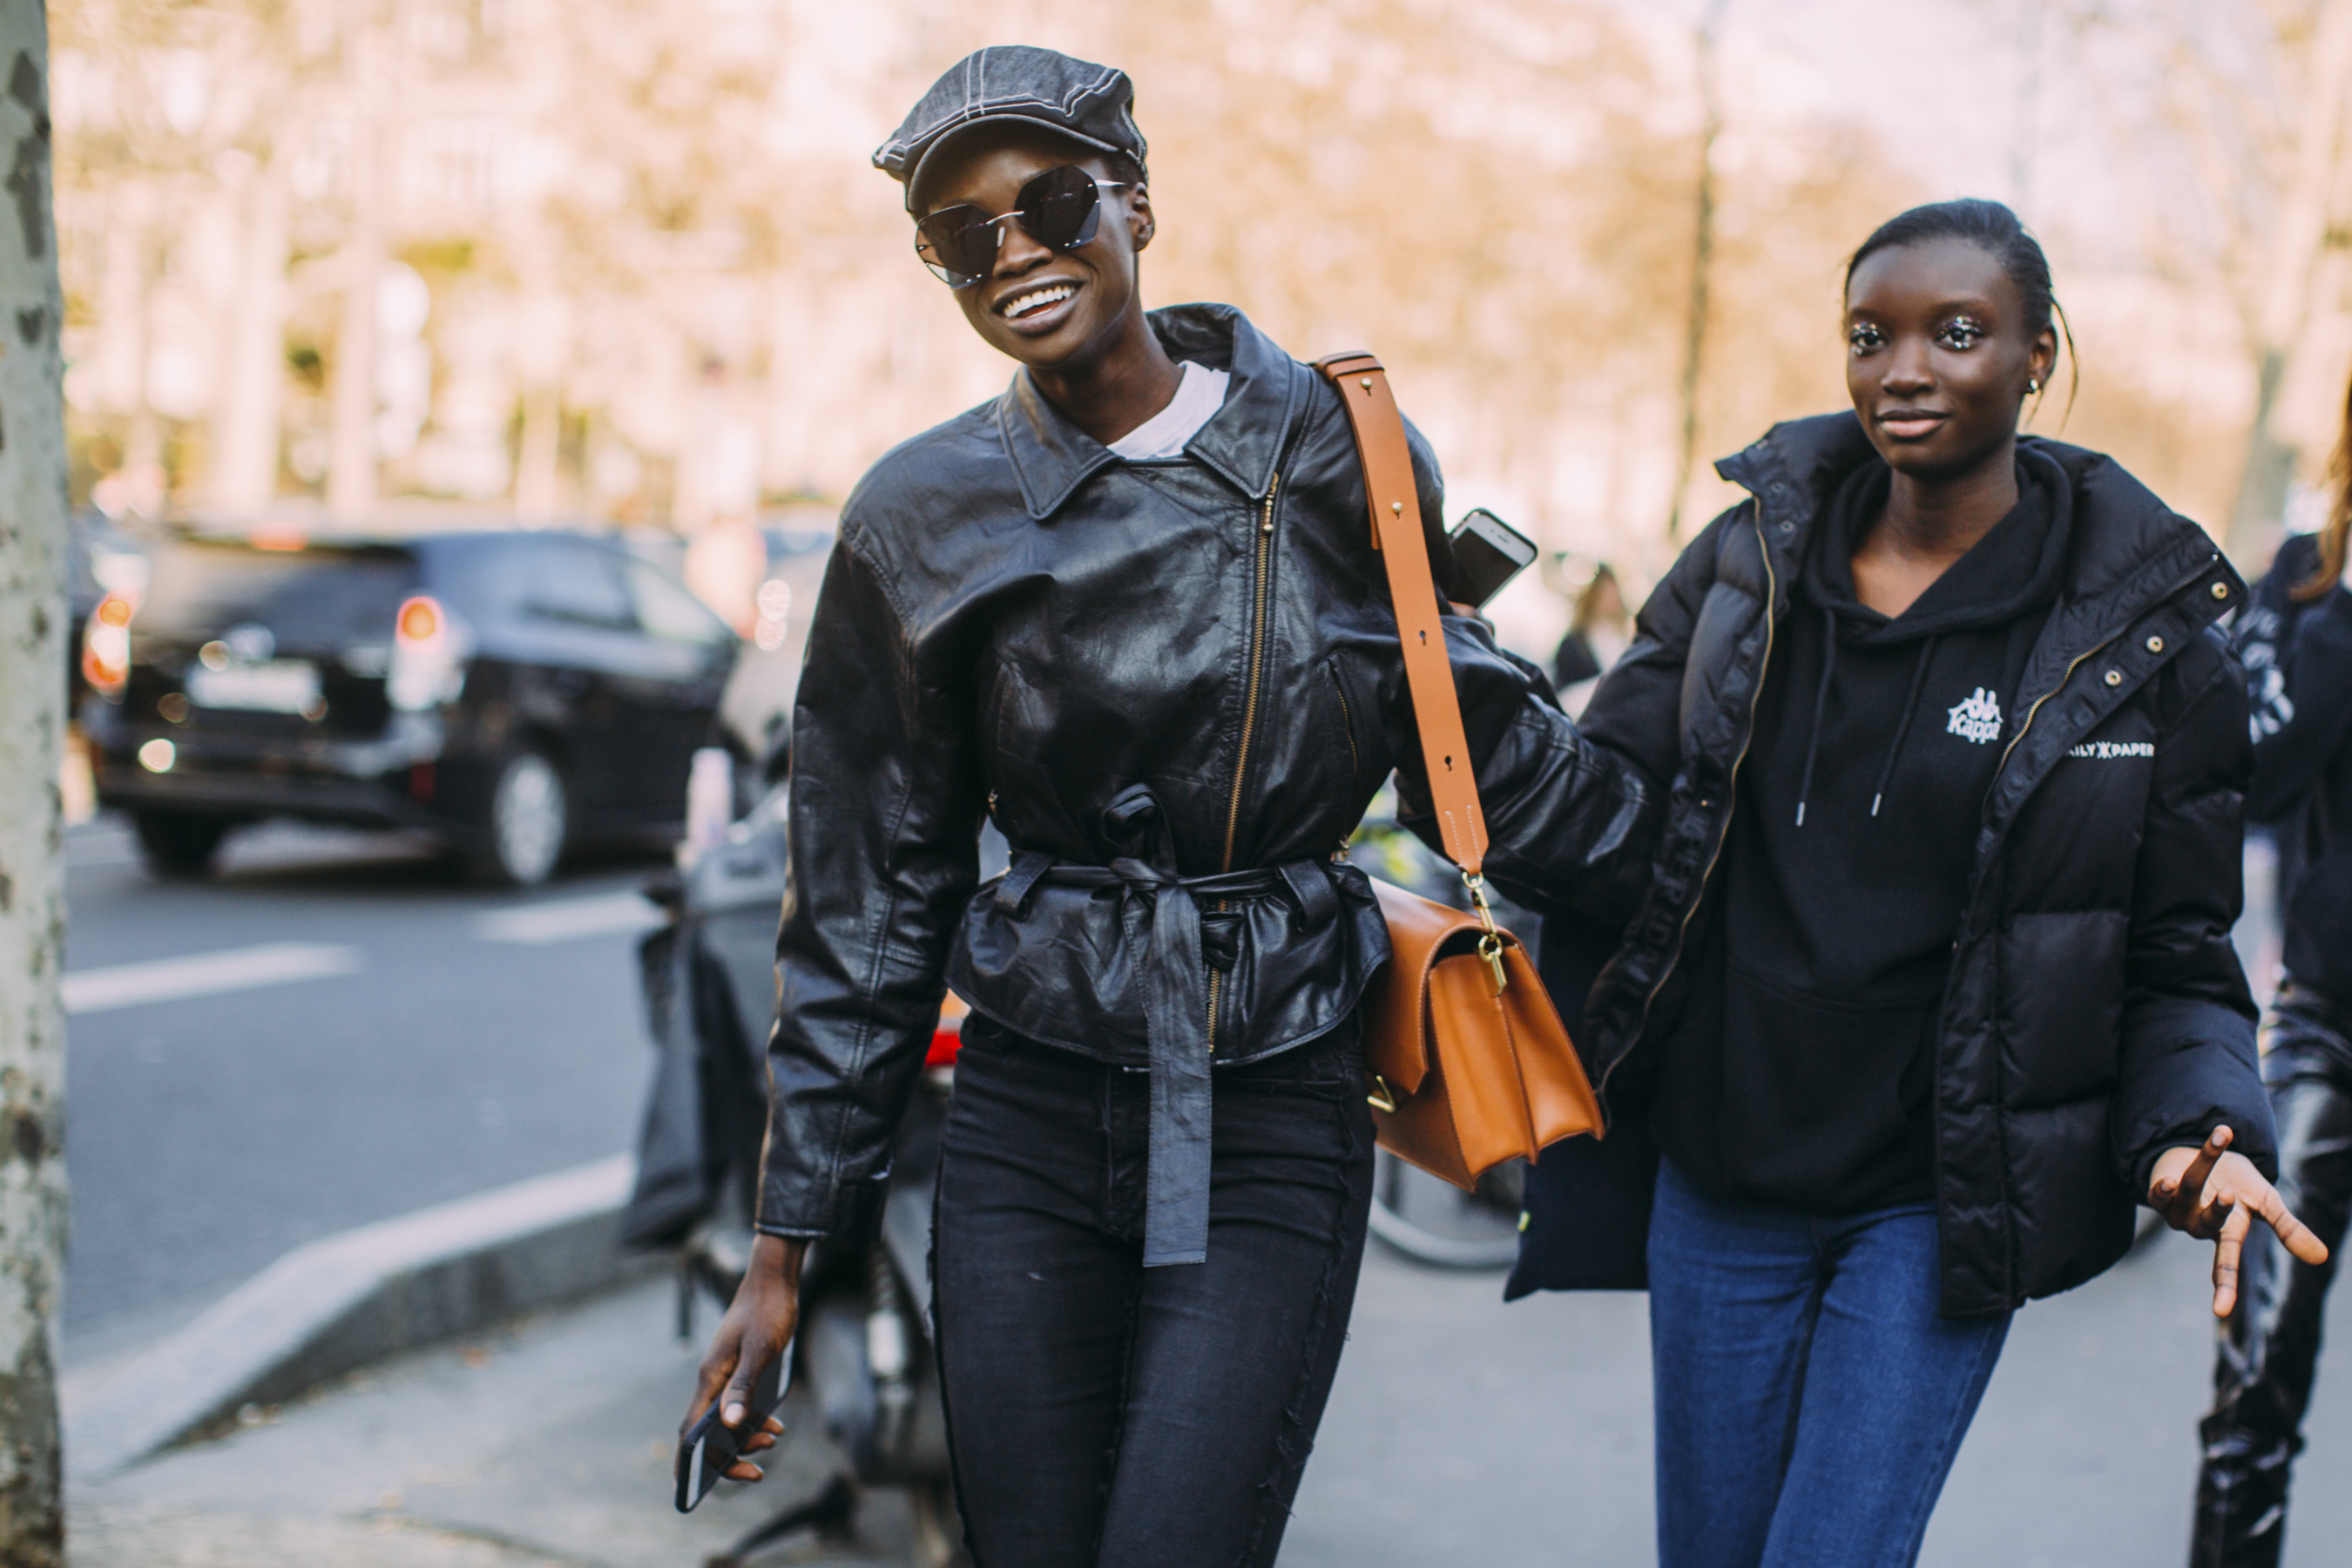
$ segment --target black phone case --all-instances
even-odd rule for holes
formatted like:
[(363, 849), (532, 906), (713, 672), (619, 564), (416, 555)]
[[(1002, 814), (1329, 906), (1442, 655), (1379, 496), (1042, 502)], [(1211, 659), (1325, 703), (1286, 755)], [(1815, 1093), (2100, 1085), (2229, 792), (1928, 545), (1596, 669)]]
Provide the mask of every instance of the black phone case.
[(724, 1390), (681, 1438), (674, 1465), (676, 1510), (683, 1514), (692, 1511), (743, 1455), (743, 1445), (760, 1431), (782, 1401), (786, 1387), (785, 1374), (793, 1351), (789, 1342), (756, 1382), (743, 1424), (730, 1429), (720, 1421)]
[[(1446, 537), (1453, 550), (1457, 579), (1454, 588), (1481, 609), (1533, 562), (1533, 555), (1525, 563), (1511, 562), (1484, 539), (1469, 532), (1467, 516)], [(1483, 515), (1536, 552), (1535, 543), (1491, 512)], [(1465, 562), (1464, 545), (1465, 536), (1478, 547)], [(1486, 570), (1479, 571), (1482, 555)]]

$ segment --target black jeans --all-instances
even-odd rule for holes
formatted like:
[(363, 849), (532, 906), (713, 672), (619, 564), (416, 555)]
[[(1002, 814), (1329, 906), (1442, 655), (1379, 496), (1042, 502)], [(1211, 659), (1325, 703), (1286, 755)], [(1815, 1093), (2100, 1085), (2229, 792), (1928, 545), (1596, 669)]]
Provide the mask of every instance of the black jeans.
[(2258, 1221), (2245, 1241), (2237, 1305), (2221, 1331), (2212, 1409), (2200, 1424), (2203, 1452), (2190, 1560), (2193, 1568), (2275, 1568), (2281, 1560), (2291, 1466), (2303, 1446), (2300, 1426), (2310, 1398), (2321, 1337), (2325, 1300), (2352, 1205), (2352, 1019), (2317, 995), (2288, 990), (2273, 1014), (2263, 1063), (2280, 1139), (2280, 1196), (2331, 1248), (2330, 1259), (2316, 1268), (2292, 1258)]
[(942, 1145), (933, 1261), (938, 1344), (959, 1500), (977, 1568), (1238, 1568), (1273, 1563), (1341, 1351), (1360, 1263), (1371, 1190), (1373, 1136), (1354, 1026), (1258, 1064), (1214, 1070), (1210, 1233), (1205, 1263), (1142, 1268), (1149, 1075), (1021, 1039), (976, 1019), (968, 1024)]

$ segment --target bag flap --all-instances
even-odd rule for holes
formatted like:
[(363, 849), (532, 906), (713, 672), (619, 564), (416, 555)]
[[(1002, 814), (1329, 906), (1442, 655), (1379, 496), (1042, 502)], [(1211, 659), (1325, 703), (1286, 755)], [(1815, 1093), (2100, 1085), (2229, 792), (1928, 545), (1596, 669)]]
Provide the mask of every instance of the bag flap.
[[(1481, 928), (1477, 917), (1373, 877), (1370, 879), (1391, 937), (1391, 960), (1376, 981), (1371, 1015), (1380, 1026), (1365, 1030), (1367, 1067), (1405, 1095), (1417, 1093), (1434, 1058), (1434, 1045), (1430, 1037), (1430, 976), (1441, 960), (1475, 956)], [(1507, 932), (1502, 933), (1506, 947), (1516, 950), (1519, 943)]]

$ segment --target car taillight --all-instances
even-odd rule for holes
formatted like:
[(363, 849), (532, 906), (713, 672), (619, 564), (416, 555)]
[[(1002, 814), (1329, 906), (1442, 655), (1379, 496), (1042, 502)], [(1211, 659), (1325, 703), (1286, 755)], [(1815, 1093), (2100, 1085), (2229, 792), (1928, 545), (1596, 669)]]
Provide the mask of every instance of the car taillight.
[(436, 602), (428, 596), (418, 595), (406, 600), (400, 608), (397, 619), (397, 632), (400, 637), (411, 643), (426, 643), (436, 637), (441, 630), (441, 611)]
[(961, 1026), (970, 1010), (961, 998), (950, 994), (944, 999), (940, 1015), (936, 1023), (931, 1043), (926, 1054), (926, 1066), (934, 1068), (953, 1066), (960, 1051)]
[(407, 598), (396, 611), (393, 653), (387, 679), (387, 696), (394, 708), (407, 710), (426, 710), (455, 698), (464, 683), (461, 658), (446, 612), (433, 596), (419, 595)]
[(110, 700), (119, 700), (128, 679), (130, 660), (130, 626), (135, 606), (124, 595), (110, 592), (100, 599), (89, 619), (83, 638), (82, 672), (91, 687)]

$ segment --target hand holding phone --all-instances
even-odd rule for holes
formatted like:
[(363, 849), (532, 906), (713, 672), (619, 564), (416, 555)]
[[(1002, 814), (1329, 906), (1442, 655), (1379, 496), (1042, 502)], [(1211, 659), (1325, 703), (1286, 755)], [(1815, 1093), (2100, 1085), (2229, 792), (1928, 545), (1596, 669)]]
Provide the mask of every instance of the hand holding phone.
[(1456, 573), (1455, 586), (1466, 602), (1483, 608), (1507, 584), (1537, 558), (1538, 545), (1484, 508), (1471, 510), (1448, 537), (1453, 548)]
[(760, 1376), (741, 1423), (731, 1428), (721, 1420), (727, 1393), (722, 1389), (695, 1423), (681, 1436), (674, 1466), (677, 1511), (690, 1512), (743, 1458), (771, 1445), (782, 1425), (773, 1417), (788, 1389), (792, 1347), (788, 1343)]

